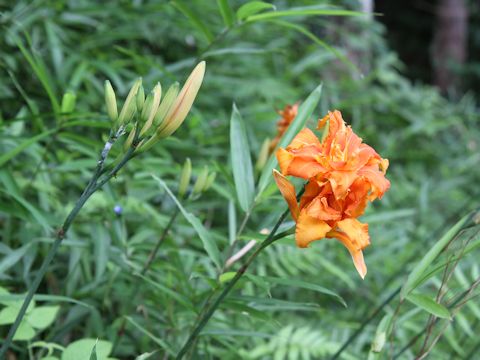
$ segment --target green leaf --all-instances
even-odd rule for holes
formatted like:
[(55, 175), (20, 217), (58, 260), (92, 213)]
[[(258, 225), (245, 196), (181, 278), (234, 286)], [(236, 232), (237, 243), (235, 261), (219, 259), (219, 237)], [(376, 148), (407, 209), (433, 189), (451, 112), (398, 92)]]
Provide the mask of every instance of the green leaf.
[(219, 282), (222, 283), (228, 282), (234, 278), (236, 274), (236, 272), (224, 272), (226, 273), (222, 273), (219, 277)]
[[(306, 123), (309, 119), (317, 105), (320, 99), (322, 91), (322, 83), (316, 87), (304, 102), (300, 106), (297, 115), (279, 142), (278, 147), (286, 147), (293, 139), (302, 128), (304, 128)], [(274, 154), (272, 154), (263, 169), (260, 178), (258, 188), (257, 197), (259, 197), (269, 184), (272, 178), (272, 171), (278, 164), (277, 160)]]
[(17, 146), (16, 147), (0, 156), (0, 166), (2, 166), (6, 163), (12, 159), (18, 154), (33, 144), (49, 136), (57, 131), (57, 129), (53, 129), (46, 131), (39, 134), (31, 138), (27, 139), (22, 142)]
[(14, 341), (26, 341), (30, 340), (35, 337), (35, 331), (27, 322), (23, 321), (22, 321), (19, 326), (13, 338)]
[(13, 324), (19, 311), (19, 308), (14, 306), (10, 306), (3, 308), (0, 312), (0, 325), (4, 325)]
[(97, 360), (97, 354), (96, 345), (97, 345), (95, 342), (95, 344), (91, 351), (90, 358), (88, 359), (93, 360)]
[(288, 28), (292, 29), (302, 34), (311, 40), (318, 45), (334, 55), (341, 61), (350, 69), (354, 72), (359, 73), (361, 72), (354, 63), (350, 61), (347, 57), (335, 48), (329, 45), (323, 41), (314, 34), (304, 27), (300, 25), (280, 20), (269, 20), (269, 22)]
[[(25, 255), (29, 249), (32, 243), (30, 242), (25, 245), (17, 249), (12, 251), (4, 256), (0, 262), (0, 274), (4, 274), (9, 268), (13, 266), (21, 260)], [(2, 295), (3, 296), (4, 295), (0, 293), (0, 295)]]
[(157, 351), (155, 351), (148, 353), (144, 353), (136, 357), (135, 360), (144, 360), (148, 359), (157, 353)]
[(181, 2), (181, 1), (177, 0), (176, 1), (172, 1), (172, 5), (185, 15), (191, 22), (194, 27), (201, 33), (204, 35), (208, 43), (212, 42), (214, 38), (213, 34), (211, 32), (208, 28), (200, 19), (197, 15), (189, 9), (190, 8)]
[(345, 300), (341, 296), (334, 292), (328, 289), (316, 284), (297, 279), (266, 276), (258, 276), (250, 274), (247, 274), (248, 277), (258, 278), (269, 283), (273, 284), (284, 285), (293, 287), (297, 287), (314, 291), (327, 295), (332, 296), (344, 306), (347, 307)]
[(308, 16), (312, 15), (323, 16), (362, 16), (366, 15), (365, 13), (353, 11), (338, 9), (321, 9), (299, 8), (280, 11), (276, 11), (264, 13), (256, 15), (250, 16), (245, 20), (249, 22), (285, 17), (294, 16)]
[(19, 39), (15, 37), (14, 40), (16, 44), (40, 81), (44, 88), (50, 100), (52, 108), (55, 114), (60, 114), (60, 105), (51, 82), (44, 63), (40, 60), (42, 59), (37, 57), (32, 53), (30, 53)]
[(154, 175), (152, 176), (165, 190), (176, 204), (186, 219), (192, 226), (195, 230), (199, 236), (203, 244), (203, 246), (210, 258), (217, 267), (221, 269), (220, 253), (216, 244), (213, 239), (198, 218), (184, 209), (184, 208), (178, 200), (165, 183), (161, 179)]
[(438, 303), (433, 299), (427, 296), (419, 294), (409, 294), (406, 298), (408, 301), (437, 317), (446, 319), (450, 319), (451, 317), (449, 310), (444, 306)]
[(51, 325), (55, 319), (56, 316), (60, 308), (59, 306), (42, 306), (34, 308), (28, 315), (27, 313), (26, 319), (34, 328), (39, 329), (44, 329)]
[(258, 13), (264, 10), (271, 9), (275, 10), (276, 7), (272, 4), (267, 3), (262, 1), (252, 1), (243, 5), (238, 9), (236, 13), (237, 19), (241, 21), (242, 20), (250, 16)]
[(470, 220), (472, 214), (468, 214), (455, 224), (433, 247), (424, 255), (420, 261), (414, 268), (409, 275), (406, 282), (402, 288), (400, 295), (401, 299), (405, 299), (406, 296), (423, 282), (423, 276), (426, 270), (442, 251), (449, 242), (452, 241), (465, 224)]
[(234, 22), (234, 16), (233, 11), (230, 6), (228, 2), (228, 0), (217, 0), (217, 4), (222, 17), (224, 21), (225, 26), (228, 28), (232, 26)]
[[(93, 306), (84, 302), (77, 300), (64, 296), (55, 295), (39, 294), (34, 295), (34, 300), (39, 301), (45, 301), (66, 302), (76, 304), (87, 308), (92, 310), (95, 309)], [(20, 308), (26, 295), (11, 294), (0, 292), (0, 304), (11, 305), (15, 302), (17, 303), (16, 307)], [(31, 307), (29, 305), (29, 310)]]
[(132, 317), (126, 316), (127, 321), (131, 323), (133, 325), (145, 335), (171, 355), (173, 356), (177, 353), (172, 349), (172, 347), (166, 343), (163, 339), (157, 337), (143, 327), (131, 318)]
[(157, 289), (161, 292), (166, 294), (177, 301), (178, 303), (195, 312), (195, 308), (188, 297), (186, 297), (175, 291), (165, 286), (158, 282), (151, 280), (148, 278), (140, 274), (136, 274), (134, 275), (138, 276)]
[(90, 339), (82, 339), (74, 342), (69, 345), (62, 354), (61, 360), (80, 360), (91, 359), (92, 349), (95, 348), (96, 350), (96, 356), (97, 360), (106, 360), (112, 349), (112, 345), (110, 342), (96, 339)]
[(234, 103), (232, 110), (230, 125), (230, 152), (234, 179), (238, 202), (239, 202), (241, 208), (246, 212), (249, 210), (253, 201), (255, 188), (254, 181), (253, 169), (248, 141), (245, 126), (238, 110)]

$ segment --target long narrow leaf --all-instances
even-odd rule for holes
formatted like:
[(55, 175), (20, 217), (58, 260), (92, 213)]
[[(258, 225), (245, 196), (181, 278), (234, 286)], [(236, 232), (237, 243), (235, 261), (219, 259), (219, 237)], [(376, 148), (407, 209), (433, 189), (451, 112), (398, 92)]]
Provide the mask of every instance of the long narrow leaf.
[[(322, 91), (322, 84), (321, 84), (315, 88), (305, 101), (300, 106), (296, 117), (290, 125), (280, 141), (278, 147), (284, 147), (288, 145), (302, 128), (303, 128), (315, 109), (320, 99)], [(272, 171), (276, 166), (278, 162), (274, 154), (273, 153), (264, 167), (259, 180), (257, 195), (258, 198), (272, 180)]]
[(172, 5), (178, 9), (181, 12), (190, 20), (192, 24), (198, 31), (204, 35), (208, 43), (212, 42), (214, 38), (213, 34), (211, 32), (205, 24), (200, 20), (198, 16), (194, 13), (184, 4), (180, 1), (172, 1)]
[(361, 16), (366, 15), (365, 13), (353, 11), (337, 9), (293, 9), (281, 11), (276, 11), (263, 13), (250, 16), (245, 20), (249, 22), (263, 20), (277, 18), (292, 16), (307, 16), (311, 15), (324, 16)]
[(217, 0), (217, 4), (222, 17), (225, 25), (226, 27), (230, 27), (233, 25), (234, 21), (234, 14), (228, 2), (228, 0)]
[(233, 172), (234, 179), (238, 202), (243, 210), (247, 212), (253, 202), (254, 194), (254, 182), (253, 169), (246, 131), (243, 121), (239, 112), (235, 105), (233, 105), (230, 126), (230, 147)]
[(307, 37), (318, 45), (322, 47), (326, 50), (331, 53), (335, 56), (354, 72), (356, 73), (360, 73), (360, 71), (355, 64), (350, 61), (346, 56), (336, 49), (320, 39), (314, 34), (304, 27), (300, 25), (285, 21), (281, 20), (269, 20), (269, 22), (288, 28), (292, 29), (302, 34)]
[(419, 263), (413, 269), (408, 277), (406, 282), (402, 288), (400, 296), (402, 300), (414, 289), (421, 284), (424, 272), (438, 256), (445, 247), (458, 233), (466, 223), (470, 220), (472, 215), (470, 214), (464, 217), (453, 226), (431, 249), (424, 255)]
[(25, 140), (18, 145), (18, 146), (11, 150), (0, 156), (0, 166), (4, 165), (6, 163), (16, 156), (18, 154), (27, 148), (31, 145), (43, 139), (56, 132), (58, 130), (56, 129), (52, 129), (47, 131), (46, 131), (33, 137)]
[(333, 291), (319, 285), (301, 280), (297, 279), (266, 276), (258, 276), (250, 274), (246, 274), (250, 278), (257, 278), (271, 284), (286, 285), (286, 286), (297, 287), (310, 290), (317, 292), (334, 297), (337, 300), (344, 306), (347, 307), (345, 300), (339, 295)]
[(237, 11), (236, 15), (238, 20), (242, 20), (250, 16), (252, 16), (264, 10), (271, 9), (275, 9), (275, 5), (271, 4), (261, 1), (252, 1), (247, 3), (246, 3), (240, 7)]
[(210, 258), (218, 268), (221, 268), (220, 252), (213, 239), (210, 235), (208, 231), (194, 214), (188, 212), (181, 204), (165, 183), (165, 182), (153, 174), (152, 176), (169, 195), (176, 204), (186, 219), (192, 226), (195, 230), (199, 236), (203, 244), (203, 246)]
[(426, 311), (435, 316), (440, 318), (449, 319), (451, 317), (450, 313), (446, 307), (438, 303), (430, 297), (424, 295), (418, 294), (409, 294), (406, 298), (407, 300)]

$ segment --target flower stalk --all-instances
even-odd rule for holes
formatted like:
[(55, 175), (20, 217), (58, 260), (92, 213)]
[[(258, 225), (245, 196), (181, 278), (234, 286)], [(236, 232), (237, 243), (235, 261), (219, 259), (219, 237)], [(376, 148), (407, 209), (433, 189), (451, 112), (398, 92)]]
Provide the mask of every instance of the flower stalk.
[[(210, 319), (226, 296), (228, 295), (235, 285), (245, 273), (251, 264), (260, 253), (267, 247), (277, 240), (282, 238), (292, 233), (292, 231), (288, 230), (277, 235), (276, 234), (279, 228), (289, 213), (288, 208), (279, 218), (269, 234), (265, 239), (249, 257), (246, 261), (237, 271), (235, 275), (211, 305), (210, 306), (208, 301), (201, 313), (203, 314), (195, 326), (186, 342), (177, 355), (176, 358), (178, 360), (182, 359), (194, 344), (198, 336)], [(303, 194), (304, 190), (303, 188), (296, 197), (299, 197)]]

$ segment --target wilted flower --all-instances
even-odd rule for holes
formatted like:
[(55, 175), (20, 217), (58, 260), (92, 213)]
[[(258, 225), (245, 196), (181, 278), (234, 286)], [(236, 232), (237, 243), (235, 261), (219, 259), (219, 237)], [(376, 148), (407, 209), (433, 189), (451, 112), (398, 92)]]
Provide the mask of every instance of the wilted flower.
[(281, 117), (277, 124), (277, 134), (275, 138), (271, 141), (269, 149), (271, 154), (274, 151), (279, 142), (286, 131), (295, 118), (298, 112), (298, 103), (292, 105), (286, 105), (283, 110), (279, 111), (278, 112)]
[[(342, 242), (350, 252), (357, 270), (363, 279), (367, 271), (363, 256), (362, 250), (369, 245), (368, 224), (363, 224), (356, 219), (364, 213), (367, 203), (383, 195), (388, 189), (391, 183), (384, 177), (389, 161), (381, 158), (370, 146), (362, 143), (362, 139), (357, 136), (350, 127), (346, 126), (339, 111), (334, 111), (318, 123), (322, 128), (329, 119), (329, 126), (327, 135), (322, 143), (310, 129), (303, 129), (287, 148), (277, 150), (277, 156), (282, 174), (274, 170), (274, 176), (276, 183), (287, 202), (293, 218), (296, 222), (296, 242), (299, 247), (306, 247), (313, 241), (325, 238), (336, 238)], [(294, 186), (282, 175), (291, 175), (309, 180), (299, 203), (297, 203)]]

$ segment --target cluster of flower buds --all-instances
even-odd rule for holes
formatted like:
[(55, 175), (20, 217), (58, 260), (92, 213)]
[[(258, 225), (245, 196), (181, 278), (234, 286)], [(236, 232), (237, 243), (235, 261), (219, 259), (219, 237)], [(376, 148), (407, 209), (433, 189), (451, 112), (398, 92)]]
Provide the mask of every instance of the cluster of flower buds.
[[(201, 195), (201, 194), (209, 189), (213, 183), (216, 177), (216, 172), (210, 172), (207, 166), (205, 166), (198, 175), (191, 191), (191, 197), (197, 197)], [(179, 198), (183, 198), (188, 192), (192, 176), (192, 168), (191, 161), (188, 157), (184, 164), (179, 181), (178, 194)]]
[(162, 89), (159, 82), (146, 97), (141, 78), (134, 83), (128, 94), (120, 113), (118, 113), (116, 97), (113, 87), (109, 81), (105, 81), (105, 98), (108, 115), (112, 122), (113, 133), (121, 135), (124, 131), (129, 133), (124, 145), (125, 150), (134, 147), (136, 152), (147, 150), (161, 139), (170, 136), (180, 127), (190, 110), (203, 80), (205, 69), (205, 62), (201, 61), (194, 69), (180, 91), (178, 82), (171, 85), (162, 100)]

